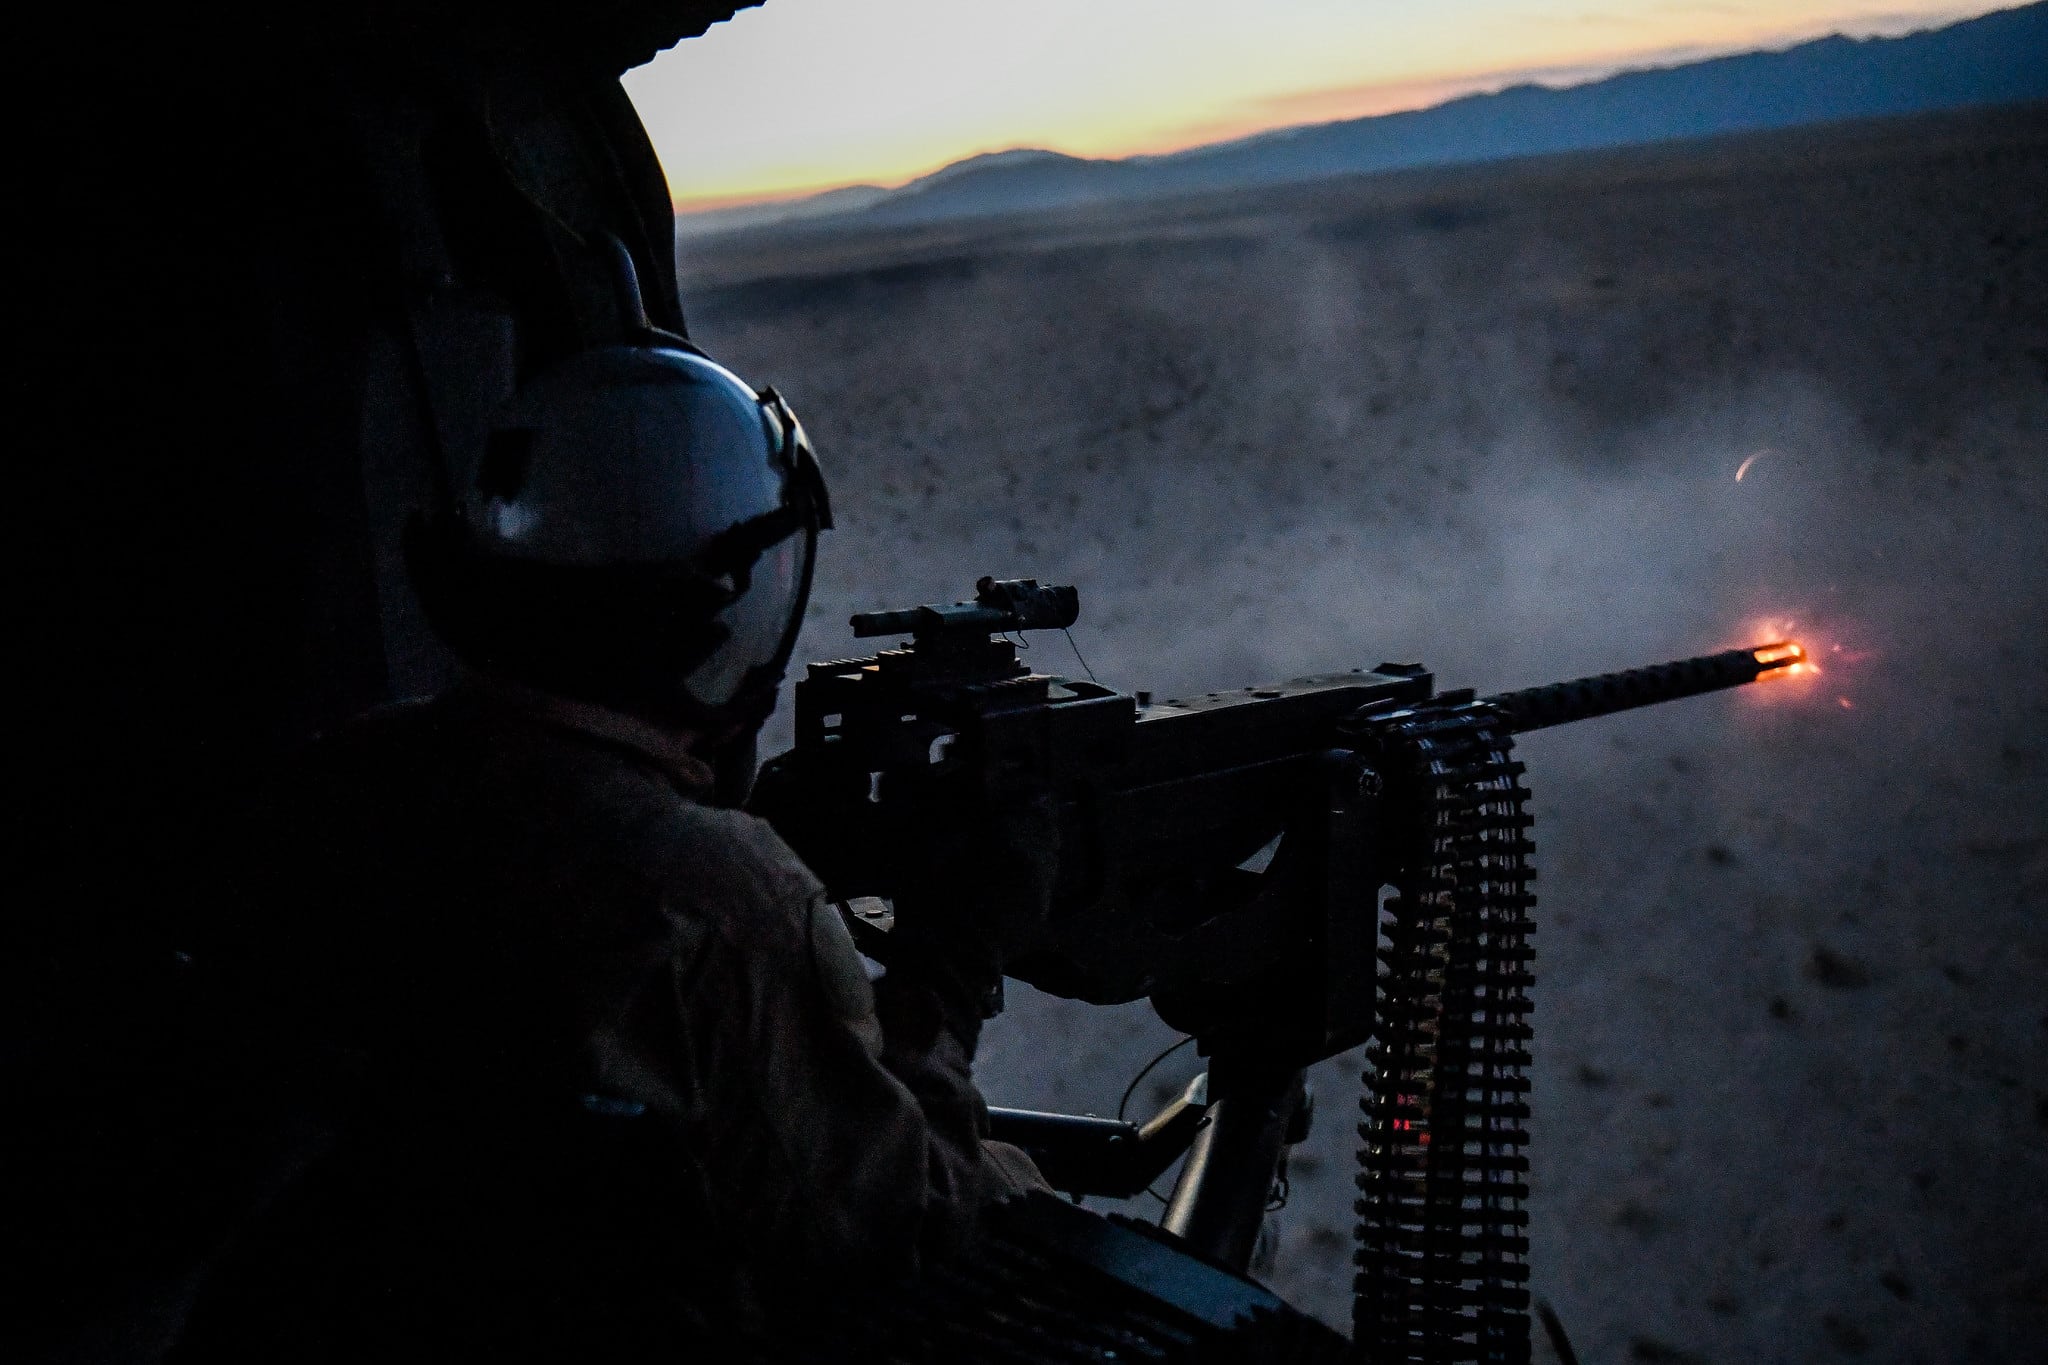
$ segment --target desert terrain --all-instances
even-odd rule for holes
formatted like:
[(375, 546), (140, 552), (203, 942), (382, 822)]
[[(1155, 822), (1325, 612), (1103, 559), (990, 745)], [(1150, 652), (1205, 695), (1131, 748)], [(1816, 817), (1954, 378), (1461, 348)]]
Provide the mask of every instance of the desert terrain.
[[(2014, 1361), (2036, 1357), (2048, 1328), (2048, 152), (2048, 109), (2039, 105), (888, 232), (772, 230), (687, 242), (681, 264), (693, 335), (739, 372), (788, 394), (828, 463), (837, 514), (800, 657), (844, 657), (849, 611), (963, 597), (982, 572), (1077, 583), (1084, 613), (1073, 637), (1102, 681), (1168, 696), (1395, 659), (1426, 660), (1444, 685), (1497, 690), (1796, 634), (1821, 661), (1820, 675), (1526, 737), (1541, 867), (1532, 1203), (1534, 1279), (1589, 1361)], [(1141, 1006), (1092, 1010), (1019, 989), (986, 1040), (978, 1075), (992, 1103), (1110, 1113), (1136, 1069), (1174, 1037)], [(1298, 1304), (1347, 1324), (1357, 1056), (1317, 1068), (1318, 1129), (1295, 1156), (1270, 1281)], [(1200, 1066), (1184, 1050), (1137, 1097), (1149, 1106)], [(1080, 671), (1064, 639), (1032, 639), (1038, 668)]]

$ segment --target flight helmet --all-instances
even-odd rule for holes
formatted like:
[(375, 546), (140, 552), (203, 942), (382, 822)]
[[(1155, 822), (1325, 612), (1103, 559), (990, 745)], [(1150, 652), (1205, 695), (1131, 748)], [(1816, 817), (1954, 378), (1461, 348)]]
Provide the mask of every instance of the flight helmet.
[(754, 728), (771, 712), (805, 612), (819, 532), (832, 524), (824, 480), (803, 428), (774, 389), (757, 391), (682, 338), (658, 336), (657, 344), (604, 346), (575, 353), (527, 381), (494, 417), (473, 477), (452, 479), (443, 508), (411, 529), (408, 557), (428, 618), (468, 663), (563, 695), (608, 705), (655, 721), (725, 731)]

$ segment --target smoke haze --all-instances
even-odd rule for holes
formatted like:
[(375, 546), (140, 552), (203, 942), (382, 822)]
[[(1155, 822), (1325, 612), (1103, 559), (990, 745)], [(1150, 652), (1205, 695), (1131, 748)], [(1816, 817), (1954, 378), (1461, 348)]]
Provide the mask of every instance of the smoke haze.
[[(2012, 1359), (2048, 1325), (2048, 1267), (2034, 1223), (2048, 1199), (2048, 925), (2048, 633), (2042, 630), (2048, 490), (2048, 111), (2016, 111), (1869, 125), (869, 238), (801, 236), (700, 244), (682, 262), (696, 337), (740, 372), (789, 393), (828, 463), (841, 528), (828, 536), (802, 658), (850, 654), (848, 612), (964, 597), (982, 572), (1077, 583), (1083, 612), (1074, 637), (1103, 682), (1171, 695), (1398, 659), (1428, 662), (1442, 685), (1497, 690), (1760, 641), (1789, 621), (1822, 674), (1526, 737), (1541, 881), (1533, 1218), (1535, 1276), (1589, 1360)], [(1110, 1112), (1130, 1075), (1172, 1037), (1141, 1006), (1091, 1011), (1024, 992), (988, 1038), (979, 1076), (992, 1102)], [(1297, 1156), (1272, 1279), (1333, 1322), (1347, 1319), (1357, 1057), (1318, 1068), (1319, 1129)], [(1200, 1065), (1183, 1052), (1138, 1094), (1151, 1106)], [(1035, 667), (1080, 672), (1059, 636), (1032, 637)]]

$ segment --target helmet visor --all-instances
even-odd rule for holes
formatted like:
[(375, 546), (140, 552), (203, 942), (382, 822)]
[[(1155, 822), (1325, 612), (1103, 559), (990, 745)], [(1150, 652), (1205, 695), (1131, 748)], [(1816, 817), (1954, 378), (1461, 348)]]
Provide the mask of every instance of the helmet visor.
[(726, 706), (761, 670), (771, 670), (778, 679), (794, 646), (808, 586), (810, 561), (815, 545), (814, 533), (801, 529), (765, 548), (754, 562), (746, 588), (715, 617), (726, 638), (685, 680), (688, 691), (701, 704), (712, 707)]
[(818, 533), (832, 524), (829, 503), (818, 463), (800, 424), (778, 392), (767, 388), (758, 395), (763, 420), (777, 436), (776, 462), (783, 487), (780, 508), (733, 527), (707, 557), (706, 568), (718, 573), (720, 559), (737, 592), (714, 619), (725, 635), (723, 642), (685, 679), (686, 688), (699, 703), (714, 708), (727, 705), (746, 688), (757, 683), (771, 688), (780, 683), (796, 642), (809, 593)]

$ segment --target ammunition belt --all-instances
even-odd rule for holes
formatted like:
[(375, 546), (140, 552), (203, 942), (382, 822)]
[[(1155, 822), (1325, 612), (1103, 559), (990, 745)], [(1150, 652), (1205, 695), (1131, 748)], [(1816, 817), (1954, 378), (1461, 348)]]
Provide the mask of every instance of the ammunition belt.
[(1529, 1361), (1526, 1129), (1532, 908), (1528, 798), (1505, 719), (1492, 707), (1452, 697), (1411, 710), (1359, 719), (1353, 726), (1361, 750), (1383, 775), (1390, 809), (1404, 822), (1394, 894), (1382, 908), (1379, 991), (1362, 1107), (1353, 1335), (1361, 1358), (1376, 1362)]

